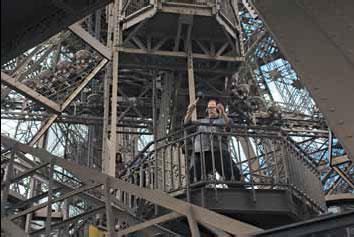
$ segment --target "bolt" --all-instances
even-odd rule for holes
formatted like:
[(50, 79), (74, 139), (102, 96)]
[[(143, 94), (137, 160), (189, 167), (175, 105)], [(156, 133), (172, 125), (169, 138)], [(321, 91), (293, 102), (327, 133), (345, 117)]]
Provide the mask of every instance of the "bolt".
[(334, 106), (333, 108), (332, 106), (330, 109), (331, 112), (334, 112), (335, 110)]
[(343, 119), (342, 121), (341, 119), (338, 124), (341, 125), (345, 124), (344, 123)]

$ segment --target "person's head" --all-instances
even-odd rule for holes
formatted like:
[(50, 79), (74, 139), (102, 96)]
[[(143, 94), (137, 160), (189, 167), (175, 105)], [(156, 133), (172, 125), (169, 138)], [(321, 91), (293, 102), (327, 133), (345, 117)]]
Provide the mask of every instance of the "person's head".
[(217, 100), (215, 99), (210, 99), (208, 102), (207, 107), (207, 111), (209, 119), (210, 118), (215, 118), (219, 117), (219, 114), (217, 110)]

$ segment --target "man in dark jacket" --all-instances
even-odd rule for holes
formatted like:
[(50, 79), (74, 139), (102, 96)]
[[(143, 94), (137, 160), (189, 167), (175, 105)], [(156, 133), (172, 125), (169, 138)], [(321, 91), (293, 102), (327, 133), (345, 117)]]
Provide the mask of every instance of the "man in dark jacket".
[[(190, 160), (190, 183), (201, 180), (201, 179), (205, 180), (208, 175), (211, 174), (215, 175), (215, 170), (225, 181), (231, 181), (233, 177), (236, 181), (240, 180), (240, 172), (236, 165), (231, 159), (228, 147), (228, 138), (217, 133), (228, 131), (232, 124), (232, 120), (227, 115), (222, 104), (218, 103), (216, 99), (209, 99), (207, 109), (208, 117), (196, 121), (197, 122), (210, 125), (198, 125), (197, 130), (198, 136), (197, 134), (194, 140), (194, 154)], [(184, 124), (186, 125), (191, 122), (192, 114), (196, 107), (197, 100), (188, 106), (187, 114), (184, 119)]]

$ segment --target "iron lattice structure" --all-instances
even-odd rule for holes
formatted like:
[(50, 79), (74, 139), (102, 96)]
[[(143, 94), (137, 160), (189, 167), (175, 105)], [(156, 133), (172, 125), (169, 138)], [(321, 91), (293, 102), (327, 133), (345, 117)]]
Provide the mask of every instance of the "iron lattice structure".
[[(250, 189), (254, 203), (269, 192), (275, 192), (281, 198), (290, 197), (292, 209), (286, 210), (301, 220), (327, 212), (325, 195), (353, 193), (354, 165), (341, 145), (327, 125), (326, 120), (303, 83), (277, 45), (272, 36), (249, 1), (141, 1), (115, 1), (44, 42), (2, 65), (1, 108), (2, 160), (1, 164), (2, 196), (2, 219), (8, 223), (12, 233), (38, 235), (42, 234), (64, 236), (86, 236), (91, 227), (98, 228), (111, 234), (117, 231), (122, 235), (137, 231), (147, 234), (185, 235), (214, 234), (247, 234), (293, 222), (257, 224), (257, 220), (243, 219), (239, 221), (214, 212), (219, 208), (206, 205), (207, 199), (194, 188), (201, 184), (211, 196), (226, 198), (229, 186), (240, 185), (239, 195)], [(212, 175), (205, 174), (200, 180), (189, 180), (190, 173), (189, 164), (194, 158), (191, 145), (198, 133), (191, 134), (181, 123), (189, 102), (193, 102), (197, 95), (202, 102), (197, 106), (196, 118), (204, 117), (203, 108), (208, 98), (217, 97), (223, 102), (235, 125), (231, 132), (211, 135), (217, 137), (228, 137), (230, 164), (239, 167), (242, 179), (236, 180), (214, 170)], [(194, 195), (201, 195), (202, 202), (191, 205)], [(209, 23), (216, 36), (202, 30)], [(227, 206), (219, 207), (236, 212), (238, 207)], [(199, 230), (197, 222), (204, 227)], [(221, 218), (214, 223), (212, 218)], [(279, 207), (279, 213), (285, 211)]]

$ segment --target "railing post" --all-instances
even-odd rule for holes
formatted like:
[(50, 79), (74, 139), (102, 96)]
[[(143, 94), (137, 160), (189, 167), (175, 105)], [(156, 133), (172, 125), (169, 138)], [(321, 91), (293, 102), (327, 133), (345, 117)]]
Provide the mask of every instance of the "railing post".
[[(154, 171), (155, 175), (154, 176), (154, 181), (155, 185), (153, 187), (156, 189), (160, 188), (159, 187), (158, 181), (159, 183), (158, 174), (158, 164), (157, 145), (157, 113), (156, 115), (157, 111), (156, 105), (157, 106), (156, 102), (157, 98), (156, 87), (156, 74), (155, 72), (152, 81), (153, 79), (152, 92), (152, 103), (153, 111), (152, 109), (153, 117), (153, 129), (154, 149), (155, 167)], [(154, 208), (155, 214), (157, 217), (158, 213), (158, 207), (155, 203)]]
[(226, 179), (224, 167), (224, 163), (223, 150), (221, 139), (222, 139), (221, 136), (223, 136), (219, 134), (218, 136), (219, 148), (220, 157), (221, 171), (222, 180), (225, 181)]
[(178, 158), (177, 156), (178, 162), (178, 188), (181, 188), (182, 186), (182, 175), (181, 160), (181, 150), (179, 149), (182, 149), (178, 146), (177, 145)]
[(189, 168), (188, 153), (187, 136), (187, 130), (188, 129), (184, 128), (184, 138), (185, 154), (184, 158), (185, 158), (186, 175), (186, 181), (187, 197), (187, 201), (189, 202), (191, 201), (190, 192), (190, 179)]
[[(256, 197), (254, 185), (252, 169), (251, 167), (252, 165), (250, 159), (250, 149), (249, 138), (246, 134), (245, 141), (246, 139), (247, 153), (247, 158), (249, 169), (250, 180), (252, 189), (252, 198), (255, 203), (256, 201)], [(246, 132), (247, 134), (247, 131)]]
[(195, 151), (195, 145), (194, 147), (195, 141), (195, 136), (194, 136), (191, 138), (192, 142), (192, 154), (191, 154), (192, 156), (191, 163), (193, 163), (193, 182), (196, 183), (198, 181), (197, 176), (197, 165)]
[(210, 144), (211, 142), (210, 146), (211, 150), (212, 162), (213, 175), (213, 179), (215, 186), (216, 189), (216, 170), (215, 159), (214, 148), (214, 144), (213, 140), (214, 138), (214, 134), (211, 132), (209, 136), (210, 136)]
[(202, 181), (206, 181), (207, 179), (206, 167), (205, 158), (205, 153), (203, 149), (202, 136), (201, 134), (199, 134), (195, 135), (200, 137), (199, 141), (200, 145), (200, 151), (201, 167), (201, 179)]
[(231, 134), (228, 138), (228, 150), (230, 155), (229, 156), (231, 171), (231, 181), (235, 181), (234, 167), (233, 166), (235, 165), (232, 158), (232, 153), (230, 143), (233, 145), (232, 137)]
[(173, 170), (173, 162), (174, 158), (173, 160), (174, 149), (173, 149), (174, 147), (171, 143), (170, 148), (170, 189), (168, 190), (173, 190), (174, 188)]
[(164, 188), (162, 188), (165, 193), (166, 191), (166, 147), (164, 147), (162, 151), (162, 164), (163, 162), (162, 171), (162, 187)]

